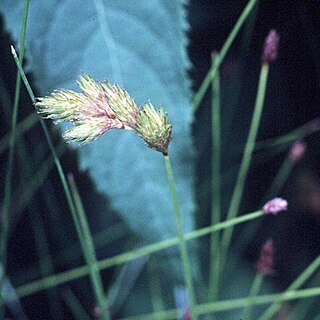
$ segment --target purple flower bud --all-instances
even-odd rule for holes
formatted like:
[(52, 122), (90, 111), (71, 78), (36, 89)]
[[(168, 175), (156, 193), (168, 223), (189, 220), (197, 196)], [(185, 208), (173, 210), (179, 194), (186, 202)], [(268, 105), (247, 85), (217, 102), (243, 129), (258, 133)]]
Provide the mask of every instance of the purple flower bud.
[(262, 247), (260, 255), (258, 262), (256, 266), (258, 274), (262, 276), (264, 276), (269, 275), (273, 273), (273, 262), (274, 250), (273, 241), (272, 239), (268, 239), (264, 244)]
[(278, 48), (280, 37), (276, 31), (277, 30), (272, 29), (269, 33), (265, 40), (263, 52), (262, 57), (263, 64), (264, 63), (269, 65), (270, 64), (277, 58)]
[(298, 142), (294, 143), (290, 150), (289, 155), (289, 159), (294, 162), (298, 161), (304, 156), (306, 149), (306, 143), (302, 141), (296, 141)]
[(190, 308), (188, 307), (184, 314), (184, 316), (183, 320), (191, 320), (191, 315)]
[(262, 210), (264, 213), (265, 214), (276, 214), (280, 212), (281, 211), (287, 210), (288, 203), (287, 200), (283, 199), (279, 197), (277, 197), (269, 201), (263, 206)]

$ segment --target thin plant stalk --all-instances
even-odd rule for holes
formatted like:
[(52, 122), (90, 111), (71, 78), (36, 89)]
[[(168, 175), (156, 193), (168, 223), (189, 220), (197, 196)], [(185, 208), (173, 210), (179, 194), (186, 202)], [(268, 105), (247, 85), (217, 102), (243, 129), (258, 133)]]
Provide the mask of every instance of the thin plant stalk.
[[(211, 170), (212, 174), (211, 183), (212, 190), (211, 212), (211, 225), (219, 223), (221, 219), (220, 215), (221, 211), (221, 198), (220, 194), (221, 184), (221, 178), (220, 174), (221, 170), (221, 132), (220, 97), (220, 81), (219, 72), (217, 72), (217, 76), (212, 80), (212, 90), (211, 131), (212, 147)], [(210, 260), (209, 291), (209, 301), (215, 301), (218, 297), (218, 285), (220, 261), (219, 238), (219, 233), (211, 234)], [(214, 65), (219, 60), (218, 55), (214, 55), (212, 59)]]
[[(44, 230), (44, 226), (37, 203), (32, 201), (27, 205), (27, 210), (30, 215), (33, 232), (36, 241), (36, 247), (38, 250), (39, 263), (37, 263), (36, 267), (33, 271), (33, 275), (38, 272), (40, 265), (40, 272), (42, 277), (52, 274), (54, 270), (53, 265), (52, 258), (49, 252), (48, 242)], [(28, 128), (30, 122), (34, 123), (34, 120), (30, 121), (31, 117), (29, 116), (22, 122), (16, 126), (16, 143), (15, 145), (20, 167), (25, 168), (22, 172), (22, 185), (30, 187), (30, 182), (33, 181), (32, 166), (34, 158), (27, 152), (27, 144), (19, 132), (19, 128), (23, 123)], [(56, 287), (48, 291), (47, 295), (48, 295), (49, 308), (52, 319), (63, 319), (61, 305)], [(8, 98), (3, 100), (3, 107), (8, 123), (11, 115), (10, 112), (11, 106)], [(10, 238), (10, 231), (15, 230), (15, 221), (19, 220), (19, 213), (10, 220), (10, 228), (8, 236)], [(9, 96), (8, 92), (4, 88), (0, 91), (5, 97)], [(36, 119), (38, 122), (38, 118), (36, 114), (32, 113), (32, 119)], [(45, 254), (48, 258), (45, 262), (42, 258)], [(10, 135), (8, 133), (7, 138), (9, 142)], [(17, 214), (17, 211), (13, 212)], [(15, 196), (13, 196), (14, 200)], [(31, 200), (32, 196), (30, 196)]]
[(262, 203), (266, 202), (264, 200), (266, 199), (270, 199), (270, 197), (275, 197), (277, 194), (281, 189), (289, 177), (293, 169), (296, 162), (291, 160), (288, 156), (284, 161), (279, 170), (276, 176), (273, 181), (271, 186), (263, 200)]
[(253, 297), (247, 297), (243, 298), (233, 299), (200, 305), (197, 308), (199, 314), (206, 314), (212, 312), (217, 312), (241, 308), (249, 304), (256, 305), (260, 305), (267, 304), (272, 302), (287, 301), (298, 299), (308, 298), (320, 295), (320, 287), (311, 288), (299, 290), (295, 290), (287, 291), (282, 293), (261, 295)]
[[(197, 305), (197, 313), (200, 315), (211, 314), (216, 312), (220, 312), (232, 310), (242, 308), (246, 305), (252, 303), (256, 305), (261, 305), (266, 304), (277, 301), (289, 301), (299, 299), (306, 299), (311, 297), (315, 297), (320, 295), (320, 287), (314, 287), (316, 288), (311, 288), (294, 291), (284, 293), (272, 294), (260, 295), (253, 298), (249, 297), (232, 299), (228, 300), (222, 300), (218, 302)], [(176, 315), (177, 311), (182, 311), (175, 309), (171, 309), (165, 311), (130, 317), (123, 318), (118, 320), (156, 320), (160, 316), (167, 320), (172, 319), (176, 319)]]
[[(88, 269), (86, 265), (77, 268), (31, 282), (17, 288), (17, 294), (21, 297), (27, 296), (42, 290), (68, 282), (88, 275)], [(179, 244), (179, 239), (177, 237), (169, 239), (137, 249), (117, 255), (113, 257), (104, 259), (99, 262), (99, 269), (102, 270), (118, 265), (122, 264), (137, 258), (143, 256), (158, 252), (170, 248)], [(215, 225), (192, 231), (185, 234), (185, 240), (188, 241), (217, 232), (226, 228), (253, 220), (264, 216), (263, 210), (259, 210), (230, 220), (219, 223)]]
[[(164, 302), (162, 297), (161, 288), (161, 284), (159, 276), (158, 267), (156, 259), (153, 257), (151, 257), (148, 262), (148, 266), (149, 284), (151, 295), (151, 301), (153, 306), (153, 310), (157, 312), (158, 311), (165, 310)], [(160, 315), (157, 320), (163, 320), (163, 319)]]
[(107, 301), (104, 295), (103, 287), (99, 269), (96, 256), (93, 240), (87, 220), (86, 216), (79, 193), (73, 177), (73, 176), (69, 174), (68, 179), (70, 186), (78, 217), (79, 222), (82, 232), (82, 236), (81, 238), (83, 242), (82, 246), (86, 248), (84, 251), (87, 263), (89, 267), (90, 276), (94, 289), (94, 294), (95, 292), (97, 302), (100, 308), (102, 319), (106, 320), (111, 318), (107, 309), (106, 311)]
[(174, 211), (175, 220), (178, 233), (178, 238), (182, 263), (184, 274), (184, 278), (188, 293), (189, 301), (189, 305), (191, 316), (193, 320), (197, 320), (198, 318), (197, 314), (196, 314), (194, 309), (196, 304), (195, 293), (192, 281), (191, 267), (188, 255), (186, 242), (185, 235), (184, 235), (182, 222), (179, 204), (176, 188), (169, 156), (165, 155), (164, 158), (166, 170), (167, 174)]
[[(265, 149), (271, 149), (272, 154), (276, 154), (282, 152), (290, 146), (294, 141), (302, 140), (307, 137), (320, 131), (320, 118), (316, 118), (312, 120), (295, 129), (288, 133), (279, 136), (275, 138), (266, 139), (261, 141), (255, 141), (254, 146), (255, 152)], [(240, 144), (233, 148), (232, 155), (239, 154), (244, 147)]]
[[(226, 219), (227, 220), (231, 219), (237, 216), (240, 205), (241, 200), (244, 190), (245, 183), (251, 160), (254, 149), (254, 144), (258, 131), (265, 98), (266, 87), (267, 83), (269, 68), (268, 64), (263, 63), (260, 74), (257, 93), (254, 110), (249, 132), (247, 140), (245, 147), (244, 152), (236, 182), (231, 199), (229, 207), (227, 214)], [(233, 226), (223, 232), (221, 242), (221, 267), (223, 268), (225, 263), (226, 257), (228, 251), (232, 236), (233, 230)]]
[[(319, 309), (319, 298), (316, 297), (305, 300), (302, 299), (296, 302), (293, 307), (289, 309), (289, 314), (286, 320), (303, 320), (308, 319), (306, 320), (311, 320), (310, 315), (310, 311), (317, 309)], [(320, 316), (318, 313), (318, 317)], [(311, 319), (315, 320), (315, 318)], [(282, 311), (278, 312), (281, 313), (281, 312)]]
[[(301, 287), (314, 273), (316, 271), (320, 268), (320, 256), (318, 256), (303, 272), (299, 275), (285, 291), (285, 293), (287, 292), (291, 292)], [(272, 305), (260, 316), (258, 320), (267, 320), (271, 318), (280, 308), (281, 304), (276, 301), (274, 301)]]
[(220, 66), (232, 44), (237, 35), (253, 9), (255, 5), (258, 0), (250, 0), (244, 9), (237, 21), (228, 37), (220, 51), (219, 58), (216, 64), (212, 66), (202, 83), (198, 91), (195, 95), (192, 102), (193, 109), (196, 111), (200, 104), (211, 82), (215, 77)]
[[(272, 198), (276, 196), (278, 192), (279, 192), (290, 175), (293, 169), (296, 162), (287, 157), (284, 161), (279, 170), (276, 176), (272, 182), (272, 184), (261, 202), (263, 205), (267, 200)], [(235, 245), (235, 250), (236, 250), (244, 246), (247, 242), (249, 235), (254, 235), (257, 231), (260, 225), (261, 225), (261, 221), (257, 221), (257, 222), (253, 224), (247, 225), (243, 228), (239, 236)]]
[[(54, 272), (52, 258), (49, 252), (48, 242), (44, 230), (43, 221), (42, 221), (37, 203), (31, 201), (27, 208), (28, 213), (32, 213), (32, 223), (33, 233), (35, 237), (36, 246), (38, 250), (39, 263), (37, 263), (36, 269), (33, 270), (33, 274), (37, 273), (40, 265), (40, 270), (42, 278)], [(26, 147), (27, 145), (22, 136), (18, 140), (19, 128), (19, 124), (16, 125), (16, 145), (19, 163), (24, 169), (22, 172), (22, 184), (29, 187), (31, 185), (26, 181), (33, 181), (32, 174), (32, 167), (33, 160), (28, 153)], [(62, 309), (56, 288), (55, 288), (48, 291), (48, 296), (49, 308), (52, 319), (62, 319)], [(3, 99), (3, 107), (8, 123), (10, 116), (10, 104), (9, 99)], [(14, 230), (15, 226), (15, 221), (20, 219), (15, 214), (15, 219), (10, 219), (10, 228), (8, 236), (10, 238), (10, 231)], [(30, 116), (20, 124), (31, 122), (30, 121)], [(45, 254), (49, 258), (45, 261), (40, 258)], [(9, 95), (3, 87), (1, 94)], [(38, 120), (37, 114), (32, 114), (34, 119)], [(10, 134), (7, 136), (9, 142)]]
[[(27, 206), (27, 210), (30, 217), (32, 226), (32, 230), (35, 240), (36, 244), (36, 248), (38, 252), (40, 272), (41, 276), (44, 277), (54, 272), (54, 267), (52, 258), (49, 251), (49, 245), (48, 240), (46, 236), (43, 220), (40, 213), (40, 209), (37, 202), (33, 201)], [(32, 156), (27, 152), (26, 145), (23, 140), (17, 142), (17, 144), (19, 159), (24, 169), (22, 173), (24, 181), (32, 181), (32, 171), (31, 164), (33, 160)], [(49, 308), (52, 319), (63, 319), (61, 304), (58, 294), (57, 287), (48, 291), (47, 293), (49, 305)], [(41, 259), (43, 255), (48, 256), (48, 260), (44, 263), (44, 259)]]
[[(54, 161), (51, 155), (46, 159), (45, 159), (34, 174), (32, 179), (27, 181), (26, 184), (21, 187), (25, 190), (24, 196), (22, 197), (16, 205), (14, 212), (14, 216), (11, 222), (11, 226), (13, 231), (17, 224), (23, 212), (32, 200), (33, 196), (39, 189), (43, 184), (51, 170), (53, 169), (54, 165)], [(67, 148), (65, 142), (56, 148), (58, 157), (59, 157), (65, 152)], [(15, 192), (13, 196), (14, 197), (18, 195)]]
[[(17, 139), (30, 129), (36, 124), (38, 120), (38, 116), (36, 114), (32, 113), (16, 125), (15, 135), (15, 139)], [(10, 133), (6, 135), (0, 139), (0, 155), (8, 148), (10, 140)]]
[[(263, 278), (263, 276), (259, 274), (258, 273), (255, 277), (250, 290), (249, 297), (252, 298), (256, 297), (258, 294), (260, 290), (262, 284)], [(253, 306), (252, 303), (248, 303), (244, 308), (241, 318), (243, 320), (249, 320), (251, 315), (252, 307)]]
[[(31, 213), (32, 211), (32, 226), (33, 232), (35, 236), (36, 244), (39, 258), (39, 262), (41, 275), (43, 277), (54, 272), (54, 268), (52, 259), (49, 253), (49, 247), (48, 240), (44, 231), (44, 226), (43, 221), (40, 215), (37, 204), (36, 204), (29, 208), (35, 210), (27, 210)], [(63, 319), (63, 317), (61, 305), (57, 290), (56, 287), (55, 290), (48, 290), (48, 298), (50, 310), (51, 318), (54, 319)], [(50, 258), (46, 262), (42, 259), (42, 255), (46, 255)]]
[(316, 118), (312, 120), (295, 129), (288, 133), (275, 138), (267, 139), (263, 141), (258, 141), (255, 145), (255, 151), (267, 148), (273, 148), (280, 145), (289, 145), (291, 144), (295, 141), (300, 140), (314, 133), (319, 132), (320, 128), (320, 118)]
[[(39, 118), (42, 127), (51, 152), (54, 159), (63, 188), (72, 217), (78, 236), (79, 240), (82, 245), (83, 241), (83, 231), (81, 227), (80, 222), (78, 219), (76, 210), (74, 205), (69, 187), (64, 172), (52, 141), (48, 130), (46, 125), (43, 120), (44, 119)], [(29, 95), (33, 103), (35, 103), (35, 97), (28, 81), (25, 74), (15, 50), (12, 45), (11, 49), (15, 62), (20, 73), (22, 79), (25, 85)], [(101, 306), (105, 306), (101, 310), (108, 310), (104, 314), (105, 319), (108, 320), (110, 319), (109, 313), (106, 302)], [(85, 245), (82, 246), (85, 258), (86, 257), (90, 256), (91, 252), (86, 252), (89, 248)], [(90, 274), (97, 273), (93, 265), (89, 264)], [(94, 290), (98, 290), (98, 285), (95, 283), (96, 279), (95, 280), (91, 279)], [(96, 296), (99, 297), (99, 292), (95, 291)]]
[[(18, 107), (20, 95), (21, 81), (20, 74), (21, 73), (17, 72), (15, 92), (13, 109), (11, 121), (11, 131), (9, 143), (9, 147), (8, 164), (5, 177), (4, 194), (2, 209), (1, 237), (0, 250), (0, 260), (2, 265), (3, 271), (3, 276), (0, 280), (0, 301), (1, 303), (3, 298), (1, 293), (3, 286), (3, 282), (6, 275), (7, 253), (7, 247), (9, 235), (9, 214), (11, 197), (13, 165), (14, 157), (14, 149), (16, 138), (16, 128), (18, 112)], [(19, 46), (21, 54), (20, 56), (22, 64), (24, 53), (24, 46), (26, 31), (28, 13), (29, 5), (29, 0), (24, 0), (24, 6), (22, 23)], [(0, 318), (4, 318), (5, 309), (0, 305)]]
[[(127, 228), (124, 224), (120, 223), (119, 224), (112, 226), (97, 233), (93, 235), (93, 238), (96, 250), (104, 246), (108, 246), (124, 237), (128, 233)], [(53, 254), (53, 260), (58, 263), (64, 261), (72, 262), (73, 261), (78, 260), (81, 255), (82, 251), (79, 247), (78, 243), (72, 243), (66, 248), (57, 254)], [(31, 265), (33, 266), (24, 269), (17, 272), (17, 274), (13, 274), (12, 279), (19, 279), (19, 282), (25, 282), (31, 279), (35, 273), (37, 269), (37, 265)], [(38, 263), (46, 264), (50, 262), (51, 257), (46, 255)]]
[[(226, 94), (228, 97), (228, 112), (225, 113), (224, 124), (224, 128), (229, 128), (233, 121), (235, 114), (236, 107), (238, 104), (241, 93), (241, 89), (243, 85), (244, 74), (245, 75), (247, 71), (247, 58), (249, 55), (250, 46), (257, 18), (257, 15), (259, 8), (260, 1), (258, 0), (255, 5), (250, 14), (250, 19), (247, 20), (243, 27), (243, 31), (241, 33), (240, 41), (240, 46), (237, 50), (237, 54), (239, 58), (239, 62), (234, 68), (233, 74), (232, 76), (231, 85), (226, 88), (227, 91)], [(234, 136), (232, 130), (226, 132), (226, 142), (232, 140)]]
[(66, 304), (74, 316), (75, 319), (89, 320), (91, 319), (78, 299), (69, 287), (65, 289), (63, 289), (62, 294), (63, 299)]
[[(315, 309), (313, 308), (318, 308), (319, 306), (319, 299), (316, 297), (305, 300), (301, 300), (296, 302), (292, 308), (290, 308), (290, 312), (287, 320), (299, 320), (310, 319), (307, 316), (309, 312), (310, 311)], [(320, 272), (318, 269), (318, 271), (312, 278), (308, 283), (308, 286), (312, 286), (317, 285), (320, 283)], [(320, 316), (320, 313), (317, 314)], [(313, 320), (315, 320), (314, 317)]]
[[(107, 300), (114, 313), (117, 313), (121, 308), (127, 299), (136, 283), (139, 276), (143, 271), (148, 260), (149, 260), (149, 256), (146, 255), (123, 265), (118, 266), (115, 269), (113, 276), (114, 280), (108, 289)], [(124, 251), (127, 248), (132, 248), (133, 243), (135, 243), (135, 236), (130, 236), (126, 241)]]

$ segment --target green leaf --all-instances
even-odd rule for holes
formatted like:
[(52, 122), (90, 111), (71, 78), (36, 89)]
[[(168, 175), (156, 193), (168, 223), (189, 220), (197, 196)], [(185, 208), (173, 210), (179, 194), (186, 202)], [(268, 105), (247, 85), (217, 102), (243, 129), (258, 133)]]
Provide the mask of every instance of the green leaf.
[[(75, 82), (78, 72), (86, 72), (99, 81), (105, 79), (122, 85), (136, 101), (139, 105), (150, 99), (155, 106), (164, 106), (173, 125), (173, 139), (169, 148), (174, 170), (184, 223), (185, 230), (191, 230), (193, 226), (194, 199), (193, 194), (194, 160), (191, 133), (192, 111), (190, 103), (191, 94), (186, 73), (189, 63), (186, 53), (186, 42), (185, 31), (186, 25), (183, 1), (162, 0), (94, 1), (77, 0), (55, 1), (32, 0), (30, 5), (26, 44), (27, 69), (32, 72), (37, 87), (41, 95), (45, 95), (58, 88), (76, 89)], [(81, 166), (84, 170), (88, 170), (98, 189), (109, 197), (113, 206), (131, 227), (138, 234), (147, 242), (153, 242), (177, 235), (162, 155), (147, 148), (137, 136), (130, 132), (114, 131), (106, 134), (95, 142), (77, 149)], [(4, 16), (7, 29), (12, 33), (13, 38), (17, 42), (19, 34), (23, 1), (3, 0), (0, 5), (0, 9)]]

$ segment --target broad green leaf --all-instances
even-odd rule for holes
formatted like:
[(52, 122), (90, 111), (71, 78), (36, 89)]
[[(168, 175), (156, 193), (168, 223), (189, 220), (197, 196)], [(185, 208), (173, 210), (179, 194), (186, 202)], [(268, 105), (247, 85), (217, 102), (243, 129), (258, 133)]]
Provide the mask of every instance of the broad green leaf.
[[(192, 111), (190, 104), (190, 89), (186, 74), (189, 63), (186, 53), (185, 16), (183, 1), (161, 0), (94, 1), (76, 0), (54, 1), (32, 0), (30, 6), (26, 44), (27, 70), (32, 72), (37, 90), (41, 95), (45, 95), (58, 88), (76, 89), (75, 82), (78, 72), (86, 72), (98, 80), (106, 79), (120, 84), (134, 97), (139, 105), (150, 99), (155, 106), (163, 106), (168, 113), (173, 125), (173, 139), (170, 146), (170, 151), (183, 217), (185, 230), (191, 230), (193, 226), (194, 199), (193, 194), (193, 148), (191, 134)], [(136, 233), (149, 243), (177, 235), (176, 231), (169, 191), (162, 155), (147, 148), (139, 138), (131, 132), (115, 131), (106, 134), (91, 144), (77, 148), (81, 167), (89, 172), (99, 191), (107, 195), (111, 201), (113, 206)], [(7, 30), (11, 33), (16, 44), (19, 36), (23, 1), (3, 0), (0, 5), (0, 9), (4, 17)]]

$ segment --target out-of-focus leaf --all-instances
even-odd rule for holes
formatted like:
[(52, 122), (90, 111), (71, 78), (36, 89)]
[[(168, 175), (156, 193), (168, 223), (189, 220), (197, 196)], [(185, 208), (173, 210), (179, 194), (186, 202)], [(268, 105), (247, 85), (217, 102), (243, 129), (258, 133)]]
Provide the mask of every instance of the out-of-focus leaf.
[(3, 286), (0, 292), (6, 302), (7, 305), (13, 315), (15, 315), (16, 319), (23, 320), (27, 319), (18, 296), (16, 292), (14, 287), (12, 285), (10, 280), (6, 277), (3, 278), (3, 267), (1, 263), (0, 266), (0, 278), (3, 279)]
[[(41, 95), (45, 95), (57, 88), (66, 88), (75, 89), (75, 82), (78, 72), (86, 72), (98, 80), (106, 79), (121, 84), (140, 105), (149, 98), (155, 106), (163, 105), (173, 124), (173, 139), (170, 146), (170, 150), (183, 216), (185, 230), (191, 230), (193, 226), (194, 201), (193, 196), (193, 150), (191, 134), (192, 111), (190, 105), (190, 91), (186, 73), (189, 64), (185, 49), (186, 39), (184, 32), (186, 25), (184, 14), (183, 1), (153, 1), (145, 0), (111, 1), (95, 0), (90, 2), (82, 0), (50, 1), (32, 0), (30, 5), (26, 44), (27, 69), (33, 73), (36, 86)], [(99, 190), (110, 198), (114, 207), (137, 234), (147, 241), (157, 241), (176, 235), (176, 231), (165, 170), (162, 155), (145, 147), (141, 139), (129, 132), (110, 132), (91, 144), (78, 148), (79, 157), (82, 168), (89, 171)], [(4, 16), (7, 30), (11, 31), (14, 41), (18, 41), (22, 13), (23, 1), (3, 0), (0, 5), (1, 12)]]

